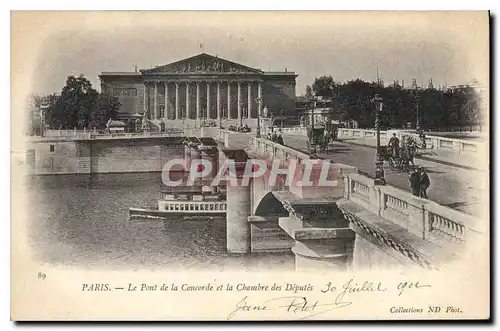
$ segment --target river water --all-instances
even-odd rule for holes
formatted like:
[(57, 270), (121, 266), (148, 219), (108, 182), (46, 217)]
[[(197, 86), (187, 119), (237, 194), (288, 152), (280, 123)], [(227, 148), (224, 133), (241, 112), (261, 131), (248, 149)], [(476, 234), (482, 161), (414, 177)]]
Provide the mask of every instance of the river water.
[(30, 203), (30, 240), (35, 258), (50, 264), (96, 269), (100, 268), (134, 270), (169, 269), (191, 269), (221, 271), (260, 271), (273, 266), (285, 270), (294, 270), (293, 253), (234, 255), (226, 253), (226, 236), (225, 219), (208, 221), (152, 220), (128, 219), (128, 207), (153, 207), (159, 197), (160, 189), (160, 173), (134, 173), (132, 174), (109, 174), (38, 176), (28, 179), (28, 196)]

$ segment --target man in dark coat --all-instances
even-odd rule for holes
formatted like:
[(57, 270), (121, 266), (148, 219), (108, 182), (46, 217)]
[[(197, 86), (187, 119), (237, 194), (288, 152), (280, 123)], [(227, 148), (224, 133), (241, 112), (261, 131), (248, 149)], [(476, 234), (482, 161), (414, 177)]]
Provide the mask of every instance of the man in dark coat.
[(426, 198), (427, 200), (427, 194), (426, 192), (428, 188), (430, 185), (430, 179), (427, 173), (425, 172), (423, 167), (419, 165), (418, 169), (420, 181), (420, 197)]
[(278, 137), (275, 131), (273, 130), (271, 137), (272, 137), (272, 142), (277, 142), (277, 137)]
[(390, 138), (388, 145), (389, 149), (391, 152), (393, 157), (396, 158), (399, 156), (399, 140), (397, 137), (396, 132), (395, 134), (394, 132), (393, 137)]
[(417, 197), (420, 196), (420, 179), (418, 169), (415, 168), (413, 172), (413, 174), (412, 172), (409, 179), (410, 183), (410, 186), (412, 190), (412, 194)]
[(281, 130), (280, 130), (277, 136), (277, 141), (275, 141), (279, 144), (284, 145), (283, 135), (282, 134)]

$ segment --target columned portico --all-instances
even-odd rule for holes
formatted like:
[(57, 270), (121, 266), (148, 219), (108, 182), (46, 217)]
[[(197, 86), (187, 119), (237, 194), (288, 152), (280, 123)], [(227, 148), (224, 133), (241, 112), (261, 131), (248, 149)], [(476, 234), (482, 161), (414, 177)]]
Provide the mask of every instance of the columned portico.
[[(165, 65), (133, 72), (107, 72), (100, 75), (103, 90), (107, 91), (120, 100), (120, 117), (128, 119), (144, 112), (145, 119), (151, 120), (152, 129), (160, 128), (160, 121), (179, 121), (186, 126), (197, 126), (194, 120), (206, 119), (210, 120), (219, 119), (220, 125), (256, 125), (257, 97), (260, 97), (261, 108), (265, 105), (273, 112), (283, 108), (288, 116), (294, 112), (295, 83), (296, 74), (292, 72), (265, 71), (260, 70), (203, 53), (195, 56)], [(176, 123), (169, 123), (169, 128), (177, 127)], [(202, 125), (214, 125), (209, 121)]]
[[(260, 81), (250, 80), (225, 81), (216, 79), (212, 80), (191, 80), (185, 80), (149, 81), (144, 83), (144, 92), (143, 107), (145, 111), (148, 111), (148, 118), (153, 119), (158, 119), (162, 118), (165, 121), (172, 119), (180, 119), (183, 117), (187, 119), (212, 119), (226, 117), (229, 119), (250, 119), (256, 117), (252, 115), (252, 102), (255, 95), (262, 97), (262, 87)], [(160, 105), (158, 89), (158, 85), (164, 85), (164, 112), (162, 117), (159, 107)], [(173, 100), (174, 110), (169, 105), (169, 86), (175, 85), (174, 102)], [(216, 94), (216, 111), (212, 105), (212, 90), (211, 85), (217, 85)], [(227, 84), (227, 104), (223, 105), (222, 96), (222, 84)], [(236, 118), (231, 112), (234, 94), (236, 94), (237, 112)], [(153, 87), (153, 92), (152, 109), (149, 109), (148, 104), (150, 87)], [(185, 85), (185, 95), (183, 99), (180, 95), (181, 85)], [(196, 99), (195, 112), (191, 108), (191, 99)], [(181, 112), (181, 102), (185, 100), (185, 111), (183, 115)], [(246, 85), (247, 91), (247, 100), (244, 100), (243, 86)], [(206, 104), (201, 98), (205, 96), (201, 89), (206, 89)], [(236, 92), (230, 87), (236, 82), (237, 86)], [(196, 84), (195, 92), (191, 87)], [(206, 112), (202, 111), (206, 108)], [(223, 111), (224, 106), (226, 110)]]

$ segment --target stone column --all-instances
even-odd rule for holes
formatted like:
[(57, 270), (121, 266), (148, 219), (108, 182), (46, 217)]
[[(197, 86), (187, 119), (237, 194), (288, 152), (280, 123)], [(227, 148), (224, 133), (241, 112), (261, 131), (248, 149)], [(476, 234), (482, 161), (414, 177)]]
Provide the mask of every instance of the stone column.
[(165, 121), (169, 119), (168, 112), (168, 83), (166, 80), (165, 85), (165, 99), (164, 116), (164, 121)]
[(206, 82), (207, 92), (207, 103), (206, 107), (207, 111), (207, 119), (210, 118), (212, 118), (211, 114), (210, 89), (210, 81), (208, 81)]
[(189, 98), (189, 83), (187, 80), (186, 85), (186, 113), (185, 118), (188, 119), (190, 118), (190, 114), (189, 103), (190, 105)]
[(201, 117), (200, 112), (201, 111), (200, 106), (200, 82), (196, 82), (196, 118), (198, 121)]
[(246, 162), (235, 162), (236, 166), (236, 174), (230, 174), (237, 177), (238, 185), (234, 186), (228, 180), (227, 187), (227, 217), (226, 224), (227, 246), (227, 251), (230, 253), (241, 253), (239, 254), (249, 253), (251, 249), (251, 240), (250, 225), (248, 222), (248, 218), (251, 214), (251, 194), (250, 185), (244, 186), (240, 185)]
[(248, 96), (248, 103), (247, 107), (248, 111), (247, 118), (249, 119), (253, 118), (251, 116), (251, 103), (252, 105), (251, 90), (252, 82), (248, 82), (248, 88), (247, 92)]
[(180, 109), (179, 91), (179, 83), (177, 82), (174, 84), (176, 85), (175, 96), (175, 118), (176, 120), (180, 119), (180, 113), (179, 115)]
[(154, 84), (154, 118), (155, 120), (158, 119), (158, 82), (155, 81)]
[(258, 107), (259, 117), (263, 116), (262, 115), (261, 109), (262, 107), (263, 102), (262, 97), (262, 83), (260, 82), (258, 82), (258, 97), (261, 101)]
[(230, 87), (231, 82), (229, 80), (228, 82), (228, 88), (227, 105), (227, 113), (228, 111), (227, 118), (230, 119), (231, 119), (230, 107), (231, 105), (231, 85)]
[(147, 85), (148, 84), (144, 83), (144, 89), (143, 106), (143, 111), (146, 112), (147, 110)]
[(239, 80), (237, 83), (238, 88), (237, 91), (237, 107), (238, 115), (237, 113), (238, 119), (239, 120), (240, 120), (242, 116), (242, 110), (241, 93), (241, 83)]
[(220, 119), (221, 117), (221, 108), (220, 91), (220, 82), (217, 82), (217, 119)]

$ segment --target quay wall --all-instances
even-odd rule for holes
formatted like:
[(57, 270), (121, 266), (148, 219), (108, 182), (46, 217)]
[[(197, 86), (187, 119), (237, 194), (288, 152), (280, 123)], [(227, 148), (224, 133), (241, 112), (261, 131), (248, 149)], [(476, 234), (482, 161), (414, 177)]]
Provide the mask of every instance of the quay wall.
[(157, 137), (159, 138), (101, 140), (95, 139), (63, 141), (59, 139), (46, 139), (28, 142), (25, 147), (25, 156), (23, 162), (27, 174), (38, 175), (47, 175), (88, 173), (116, 173), (139, 172), (160, 172), (167, 161), (176, 158), (184, 158), (184, 146), (182, 142), (183, 137)]

